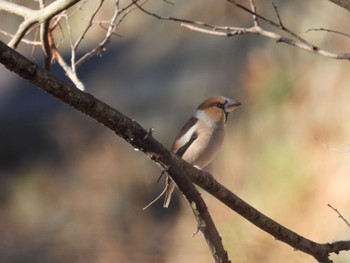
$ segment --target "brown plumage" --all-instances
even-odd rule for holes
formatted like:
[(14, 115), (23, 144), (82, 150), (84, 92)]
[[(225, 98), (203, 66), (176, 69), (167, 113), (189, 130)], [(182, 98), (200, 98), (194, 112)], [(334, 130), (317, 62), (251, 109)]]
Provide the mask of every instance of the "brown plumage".
[[(223, 141), (225, 129), (228, 113), (231, 112), (242, 104), (238, 101), (221, 96), (216, 96), (208, 99), (201, 103), (191, 118), (187, 121), (178, 134), (172, 147), (172, 151), (199, 169), (205, 168), (213, 160)], [(172, 179), (168, 176), (166, 180), (166, 186), (164, 190), (157, 198), (144, 208), (144, 210), (165, 194), (164, 207), (168, 207), (170, 202), (172, 193), (175, 188), (175, 184)]]

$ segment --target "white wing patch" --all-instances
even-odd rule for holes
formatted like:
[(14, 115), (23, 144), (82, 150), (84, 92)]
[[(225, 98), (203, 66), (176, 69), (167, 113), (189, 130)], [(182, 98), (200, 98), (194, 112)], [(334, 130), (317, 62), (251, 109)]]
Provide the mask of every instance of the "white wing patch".
[(193, 134), (196, 130), (196, 128), (197, 124), (194, 125), (180, 138), (178, 142), (179, 142), (179, 147), (177, 148), (180, 148), (186, 144), (188, 142), (189, 142)]

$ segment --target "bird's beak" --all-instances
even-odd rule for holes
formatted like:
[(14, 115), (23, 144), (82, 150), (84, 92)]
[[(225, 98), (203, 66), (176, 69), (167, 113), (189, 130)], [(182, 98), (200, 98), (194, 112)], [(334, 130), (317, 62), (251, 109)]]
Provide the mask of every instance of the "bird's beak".
[(225, 112), (227, 113), (231, 112), (240, 106), (242, 104), (239, 101), (231, 99), (227, 99), (227, 100), (224, 107)]

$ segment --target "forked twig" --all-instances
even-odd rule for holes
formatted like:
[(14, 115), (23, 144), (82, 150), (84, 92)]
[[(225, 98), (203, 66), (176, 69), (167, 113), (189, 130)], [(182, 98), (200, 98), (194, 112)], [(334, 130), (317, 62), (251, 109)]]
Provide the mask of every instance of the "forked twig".
[[(97, 47), (93, 48), (93, 49), (86, 53), (76, 61), (76, 69), (89, 59), (93, 57), (94, 56), (102, 54), (106, 49), (106, 48), (110, 42), (112, 37), (114, 34), (118, 26), (125, 17), (133, 10), (132, 7), (134, 4), (134, 2), (128, 3), (125, 7), (121, 8), (119, 6), (119, 0), (116, 0), (115, 3), (114, 13), (109, 22), (109, 25), (105, 36), (103, 40), (98, 43)], [(118, 20), (119, 17), (119, 22)]]
[[(143, 128), (137, 123), (129, 118), (100, 101), (93, 96), (77, 89), (73, 89), (48, 72), (42, 69), (0, 41), (0, 63), (4, 64), (9, 70), (13, 71), (20, 76), (26, 79), (36, 86), (58, 98), (82, 112), (94, 118), (100, 123), (111, 129), (129, 143), (134, 148), (140, 149), (143, 152), (151, 159), (167, 169), (172, 178), (177, 178), (176, 182), (180, 189), (190, 193), (193, 188), (187, 188), (192, 183), (188, 182), (189, 178), (198, 185), (214, 196), (223, 203), (246, 219), (250, 222), (279, 240), (288, 244), (297, 250), (302, 251), (314, 257), (318, 262), (325, 263), (330, 263), (330, 253), (338, 253), (341, 251), (350, 250), (350, 241), (339, 241), (328, 243), (318, 243), (302, 236), (292, 231), (255, 209), (213, 178), (209, 179), (207, 175), (177, 157), (158, 142), (153, 137), (148, 135), (148, 131)], [(206, 207), (195, 207), (201, 212), (205, 212)], [(20, 68), (15, 62), (20, 63)]]
[[(135, 4), (141, 11), (158, 19), (180, 23), (181, 26), (193, 31), (218, 36), (228, 37), (246, 34), (251, 34), (260, 35), (274, 40), (278, 43), (283, 43), (315, 54), (330, 58), (350, 60), (350, 53), (339, 53), (326, 50), (312, 44), (285, 26), (278, 10), (278, 6), (272, 1), (272, 7), (274, 8), (278, 21), (276, 22), (257, 12), (256, 6), (253, 0), (249, 0), (250, 8), (246, 7), (235, 0), (225, 0), (238, 8), (251, 15), (253, 20), (253, 26), (248, 28), (233, 26), (220, 26), (209, 24), (205, 22), (179, 18), (170, 16), (163, 16), (148, 10), (138, 3)], [(273, 31), (262, 28), (259, 22), (263, 22), (285, 33), (284, 35)]]

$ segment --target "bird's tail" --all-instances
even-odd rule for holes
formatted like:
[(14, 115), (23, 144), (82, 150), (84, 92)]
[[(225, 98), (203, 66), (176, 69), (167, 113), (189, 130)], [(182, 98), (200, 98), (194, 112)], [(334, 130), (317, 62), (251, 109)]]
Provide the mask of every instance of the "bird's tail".
[(169, 204), (170, 203), (172, 194), (175, 188), (175, 182), (169, 177), (168, 176), (165, 190), (165, 198), (163, 206), (164, 208), (168, 208)]
[(166, 208), (167, 208), (170, 202), (172, 193), (174, 191), (175, 185), (175, 184), (172, 179), (168, 176), (166, 180), (166, 185), (163, 191), (152, 201), (146, 206), (142, 209), (145, 210), (153, 204), (161, 197), (165, 194), (165, 199), (163, 207)]

